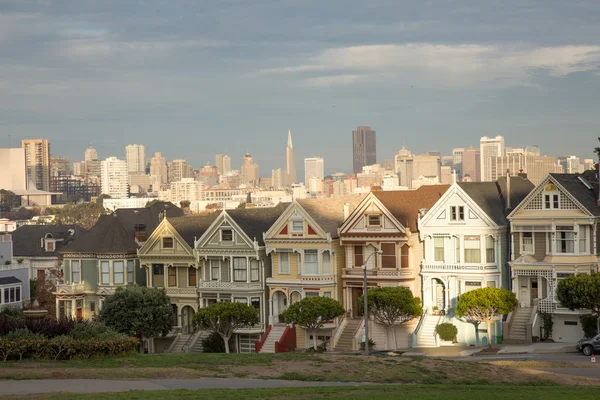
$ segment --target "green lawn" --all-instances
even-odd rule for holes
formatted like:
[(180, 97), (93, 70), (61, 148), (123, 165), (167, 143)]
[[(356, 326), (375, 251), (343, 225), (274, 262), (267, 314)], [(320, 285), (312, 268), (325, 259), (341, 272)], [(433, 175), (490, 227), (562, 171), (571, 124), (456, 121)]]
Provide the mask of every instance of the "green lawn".
[[(505, 399), (549, 400), (556, 399), (593, 399), (598, 398), (598, 387), (558, 387), (498, 386), (443, 386), (439, 385), (423, 386), (414, 386), (365, 386), (346, 388), (337, 387), (331, 388), (291, 388), (269, 389), (217, 389), (193, 391), (180, 390), (174, 391), (136, 391), (120, 393), (100, 394), (70, 394), (36, 395), (37, 399), (78, 400), (90, 400), (95, 399), (104, 400), (147, 399), (151, 400), (174, 399), (213, 399), (217, 400), (266, 399), (280, 400), (287, 399), (314, 399), (318, 398), (351, 400), (358, 399), (366, 399), (370, 400), (398, 398), (419, 400), (430, 399), (450, 400), (467, 398), (488, 400)], [(27, 397), (11, 396), (12, 400), (31, 398)]]

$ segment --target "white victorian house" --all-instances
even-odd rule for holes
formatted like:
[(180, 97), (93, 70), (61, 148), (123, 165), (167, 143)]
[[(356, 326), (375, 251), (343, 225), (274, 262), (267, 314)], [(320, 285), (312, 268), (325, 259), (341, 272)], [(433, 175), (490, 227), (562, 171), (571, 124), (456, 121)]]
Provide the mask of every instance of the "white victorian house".
[(457, 302), (461, 294), (471, 290), (487, 287), (499, 287), (510, 288), (510, 278), (508, 267), (508, 221), (506, 217), (511, 206), (516, 206), (534, 187), (530, 181), (522, 177), (511, 177), (508, 183), (506, 178), (502, 178), (495, 182), (462, 182), (453, 184), (430, 210), (423, 210), (418, 222), (419, 233), (425, 245), (424, 258), (421, 263), (424, 319), (417, 332), (417, 346), (430, 346), (439, 344), (439, 340), (435, 338), (435, 326), (442, 322), (450, 322), (458, 327), (458, 343), (471, 344), (496, 342), (498, 336), (502, 336), (502, 325), (500, 320), (490, 329), (494, 337), (487, 338), (485, 326), (476, 327), (472, 324), (458, 319), (454, 313)]

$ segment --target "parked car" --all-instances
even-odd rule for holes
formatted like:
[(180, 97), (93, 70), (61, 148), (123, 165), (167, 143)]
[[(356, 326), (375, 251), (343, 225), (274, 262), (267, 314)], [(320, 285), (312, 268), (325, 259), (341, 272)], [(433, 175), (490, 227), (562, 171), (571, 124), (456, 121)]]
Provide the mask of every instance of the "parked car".
[(600, 334), (592, 338), (585, 338), (578, 341), (576, 345), (577, 350), (587, 356), (590, 356), (596, 352), (600, 352)]

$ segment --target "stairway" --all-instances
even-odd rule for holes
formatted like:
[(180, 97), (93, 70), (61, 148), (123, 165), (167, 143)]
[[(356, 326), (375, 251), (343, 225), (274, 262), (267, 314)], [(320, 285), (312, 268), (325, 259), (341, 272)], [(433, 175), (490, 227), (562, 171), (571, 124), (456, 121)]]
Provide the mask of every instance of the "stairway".
[(440, 321), (441, 317), (434, 315), (425, 315), (421, 318), (424, 318), (419, 330), (418, 334), (416, 347), (437, 347), (436, 336), (436, 328)]
[(335, 351), (351, 351), (355, 350), (353, 345), (355, 340), (354, 336), (358, 327), (361, 323), (363, 319), (346, 319), (346, 324), (343, 331), (340, 336), (334, 348)]
[(181, 334), (180, 336), (176, 337), (174, 342), (170, 348), (169, 353), (182, 353), (183, 351), (183, 347), (187, 341), (192, 335), (190, 334)]
[(191, 343), (190, 344), (190, 348), (189, 346), (188, 352), (198, 353), (202, 353), (204, 350), (202, 344), (202, 340), (209, 336), (211, 332), (205, 331), (200, 331), (200, 332), (195, 342)]
[(287, 325), (283, 324), (276, 324), (278, 325), (273, 325), (259, 353), (275, 353), (275, 342), (280, 340), (285, 330)]
[(513, 312), (511, 325), (510, 330), (508, 337), (508, 343), (514, 344), (525, 343), (529, 343), (532, 339), (527, 337), (526, 332), (526, 327), (528, 322), (531, 317), (532, 312), (532, 308), (516, 308)]

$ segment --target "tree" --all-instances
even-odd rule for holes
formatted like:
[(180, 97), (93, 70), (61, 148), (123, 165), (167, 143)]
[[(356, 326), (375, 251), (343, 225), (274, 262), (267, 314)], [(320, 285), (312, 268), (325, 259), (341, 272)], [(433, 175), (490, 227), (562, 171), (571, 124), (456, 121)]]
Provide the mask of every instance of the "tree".
[(230, 352), (229, 345), (229, 340), (236, 330), (244, 327), (248, 327), (259, 323), (259, 313), (257, 309), (244, 303), (230, 302), (218, 302), (208, 307), (199, 309), (193, 319), (194, 324), (201, 329), (209, 330), (218, 333), (223, 340), (226, 354)]
[(246, 204), (247, 203), (244, 202), (240, 203), (237, 207), (237, 209), (244, 209), (246, 208)]
[(86, 229), (92, 228), (96, 223), (101, 215), (105, 213), (105, 209), (102, 205), (95, 203), (80, 203), (76, 204), (67, 204), (63, 207), (57, 210), (55, 222), (57, 224), (73, 224), (78, 225)]
[(190, 207), (191, 203), (189, 200), (182, 200), (181, 202), (180, 200), (180, 205), (182, 209), (185, 209)]
[(17, 208), (21, 206), (21, 196), (16, 195), (14, 192), (4, 189), (0, 189), (0, 206), (6, 207), (10, 209)]
[[(600, 277), (600, 273), (594, 273), (590, 275), (586, 274), (572, 275), (559, 281), (556, 288), (557, 297), (561, 304), (571, 310), (580, 309), (590, 309), (596, 316), (600, 317)], [(600, 318), (597, 321), (597, 332), (600, 332)]]
[(164, 289), (156, 288), (150, 288), (133, 285), (133, 286), (118, 287), (115, 293), (107, 298), (99, 315), (99, 321), (118, 332), (143, 340), (165, 335), (172, 329), (172, 308), (170, 300)]
[(81, 194), (77, 193), (72, 193), (67, 199), (67, 203), (79, 203), (82, 199), (83, 198)]
[(345, 310), (338, 301), (331, 298), (318, 296), (306, 297), (300, 301), (290, 305), (288, 309), (282, 313), (284, 320), (288, 323), (292, 323), (297, 324), (313, 334), (313, 347), (316, 352), (317, 348), (317, 330), (323, 327), (324, 323), (334, 319), (344, 314)]
[(17, 219), (21, 220), (25, 220), (33, 218), (34, 215), (35, 217), (35, 213), (31, 210), (28, 209), (24, 207), (20, 207), (17, 212), (16, 215)]
[[(600, 161), (600, 147), (596, 147), (595, 146), (594, 151)], [(598, 137), (598, 141), (600, 142), (600, 137)]]
[(104, 198), (105, 199), (110, 199), (111, 197), (110, 195), (106, 194), (101, 194), (97, 197), (96, 202), (96, 204), (103, 205)]
[(460, 299), (457, 303), (455, 312), (458, 317), (463, 317), (468, 321), (474, 324), (486, 323), (487, 328), (488, 342), (490, 348), (492, 343), (491, 336), (491, 323), (501, 315), (509, 313), (517, 306), (518, 302), (514, 293), (505, 289), (488, 287), (469, 291), (461, 295)]
[[(382, 287), (368, 290), (367, 298), (369, 315), (372, 315), (375, 321), (386, 326), (391, 330), (394, 341), (394, 349), (397, 349), (397, 345), (395, 325), (401, 324), (421, 316), (423, 311), (420, 298), (414, 296), (409, 288), (403, 287)], [(360, 308), (364, 313), (364, 297), (361, 296), (359, 302)]]

